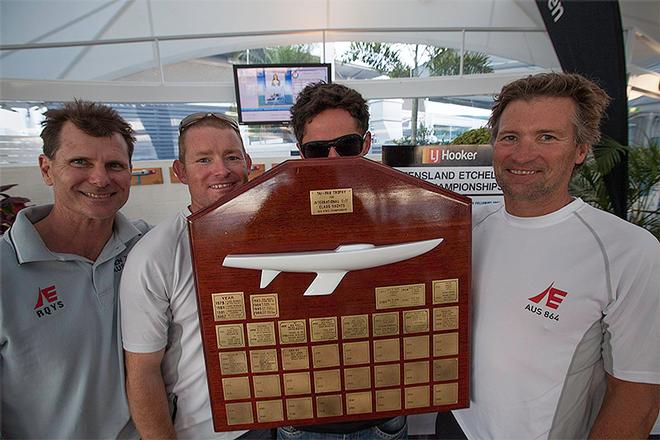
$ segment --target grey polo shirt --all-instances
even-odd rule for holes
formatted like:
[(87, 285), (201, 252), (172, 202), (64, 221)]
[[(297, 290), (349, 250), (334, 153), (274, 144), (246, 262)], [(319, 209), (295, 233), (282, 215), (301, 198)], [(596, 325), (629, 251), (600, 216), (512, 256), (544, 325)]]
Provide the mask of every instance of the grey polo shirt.
[(0, 294), (0, 425), (3, 438), (112, 438), (136, 434), (130, 422), (125, 393), (120, 331), (118, 324), (117, 288), (127, 253), (149, 227), (143, 221), (131, 222), (120, 214), (116, 216), (113, 233), (95, 262), (77, 255), (57, 253), (48, 250), (33, 225), (49, 213), (53, 205), (22, 209), (13, 226), (0, 240), (0, 270), (2, 290)]

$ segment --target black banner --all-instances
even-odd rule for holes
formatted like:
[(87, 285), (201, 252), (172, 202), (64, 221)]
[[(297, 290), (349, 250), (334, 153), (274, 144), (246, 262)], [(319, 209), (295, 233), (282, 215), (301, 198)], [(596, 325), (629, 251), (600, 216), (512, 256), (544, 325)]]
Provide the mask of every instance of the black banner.
[(443, 166), (446, 167), (459, 167), (492, 166), (492, 146), (487, 144), (482, 145), (382, 145), (382, 163), (392, 167), (418, 167), (422, 166), (433, 167)]
[[(602, 127), (602, 133), (624, 145), (628, 144), (627, 100), (626, 91), (627, 81), (622, 26), (618, 1), (578, 0), (535, 0), (564, 72), (578, 73), (597, 82), (613, 100), (607, 111), (607, 117)], [(628, 175), (627, 156), (604, 178), (612, 203), (614, 211), (619, 217), (626, 218), (626, 196), (628, 184)]]

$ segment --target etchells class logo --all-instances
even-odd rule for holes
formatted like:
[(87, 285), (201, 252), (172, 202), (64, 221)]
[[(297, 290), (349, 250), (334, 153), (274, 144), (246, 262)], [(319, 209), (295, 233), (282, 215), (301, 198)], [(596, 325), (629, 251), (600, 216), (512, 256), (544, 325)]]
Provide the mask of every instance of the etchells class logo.
[(543, 317), (554, 320), (559, 321), (559, 316), (558, 309), (568, 293), (554, 287), (554, 280), (545, 290), (527, 299), (536, 305), (530, 304), (528, 303), (524, 309)]
[(37, 301), (34, 308), (35, 313), (38, 318), (41, 318), (45, 316), (50, 316), (60, 309), (64, 308), (64, 302), (58, 298), (55, 284), (47, 287), (38, 289)]

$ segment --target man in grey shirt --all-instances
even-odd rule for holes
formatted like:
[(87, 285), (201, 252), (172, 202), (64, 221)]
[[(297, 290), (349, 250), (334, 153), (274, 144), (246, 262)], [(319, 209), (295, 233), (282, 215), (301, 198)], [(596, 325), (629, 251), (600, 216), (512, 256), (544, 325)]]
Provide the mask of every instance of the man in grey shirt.
[(53, 188), (55, 203), (21, 210), (13, 226), (0, 240), (1, 293), (0, 298), (0, 425), (2, 438), (121, 438), (138, 436), (130, 421), (124, 387), (124, 370), (118, 323), (117, 289), (127, 252), (149, 227), (143, 221), (130, 222), (118, 212), (128, 199), (131, 177), (131, 158), (134, 141), (133, 131), (114, 109), (94, 103), (77, 101), (47, 112), (41, 136), (44, 142), (43, 153), (38, 160), (44, 182)]

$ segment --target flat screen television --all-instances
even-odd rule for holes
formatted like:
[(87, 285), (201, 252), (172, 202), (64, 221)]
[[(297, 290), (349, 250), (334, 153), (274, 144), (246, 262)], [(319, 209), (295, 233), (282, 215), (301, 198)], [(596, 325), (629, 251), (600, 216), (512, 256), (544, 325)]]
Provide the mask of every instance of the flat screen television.
[(265, 124), (286, 123), (290, 121), (290, 108), (294, 103), (300, 91), (308, 84), (322, 81), (327, 83), (331, 83), (331, 73), (330, 64), (251, 64), (247, 65), (233, 65), (239, 124)]

